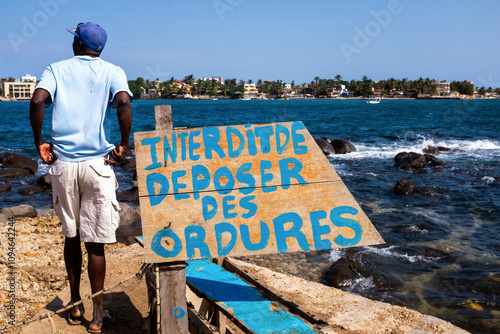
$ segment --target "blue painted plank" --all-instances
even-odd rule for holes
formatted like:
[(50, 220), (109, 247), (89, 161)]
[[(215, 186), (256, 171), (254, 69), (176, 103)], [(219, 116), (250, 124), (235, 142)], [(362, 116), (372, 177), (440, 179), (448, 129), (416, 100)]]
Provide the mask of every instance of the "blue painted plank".
[(252, 287), (235, 275), (219, 266), (207, 260), (194, 260), (187, 261), (189, 265), (186, 268), (186, 280), (195, 287), (207, 295), (207, 297), (217, 302), (248, 328), (257, 334), (291, 333), (312, 334), (318, 334), (319, 332), (313, 329), (300, 318), (292, 314), (268, 300), (256, 289)]

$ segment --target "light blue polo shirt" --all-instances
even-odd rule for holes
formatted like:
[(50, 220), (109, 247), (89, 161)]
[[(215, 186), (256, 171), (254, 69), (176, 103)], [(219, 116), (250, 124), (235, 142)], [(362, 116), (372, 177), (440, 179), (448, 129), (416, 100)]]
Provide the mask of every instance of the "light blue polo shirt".
[(54, 153), (60, 159), (64, 161), (82, 161), (105, 156), (116, 147), (110, 143), (110, 127), (111, 121), (116, 121), (109, 107), (110, 103), (118, 92), (125, 91), (132, 97), (124, 71), (119, 67), (101, 59), (88, 56), (75, 56), (75, 57), (49, 65), (45, 70), (36, 89), (42, 88), (50, 93), (51, 99), (54, 103), (52, 114), (52, 130), (51, 134)]

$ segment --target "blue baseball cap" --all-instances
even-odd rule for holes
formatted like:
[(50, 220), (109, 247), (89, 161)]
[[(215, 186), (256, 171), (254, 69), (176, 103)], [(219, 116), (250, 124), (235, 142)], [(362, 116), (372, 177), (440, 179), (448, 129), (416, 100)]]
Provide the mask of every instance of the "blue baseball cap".
[(85, 23), (80, 23), (76, 29), (71, 28), (67, 28), (67, 31), (71, 33), (75, 36), (86, 46), (92, 50), (99, 52), (103, 50), (107, 40), (107, 35), (105, 31), (102, 27), (97, 24), (90, 22)]

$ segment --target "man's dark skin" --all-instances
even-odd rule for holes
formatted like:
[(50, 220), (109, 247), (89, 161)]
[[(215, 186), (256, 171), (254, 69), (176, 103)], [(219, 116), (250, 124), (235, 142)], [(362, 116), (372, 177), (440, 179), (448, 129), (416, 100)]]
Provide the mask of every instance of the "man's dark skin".
[[(30, 103), (30, 121), (34, 136), (34, 142), (40, 156), (45, 163), (51, 164), (57, 159), (52, 150), (52, 144), (44, 142), (42, 138), (42, 128), (44, 117), (44, 101), (51, 96), (45, 89), (36, 89)], [(115, 165), (125, 158), (128, 151), (132, 117), (132, 112), (129, 95), (125, 92), (120, 92), (116, 94), (118, 122), (121, 134), (121, 143), (111, 153), (111, 159), (105, 158), (106, 162), (111, 165)], [(80, 282), (82, 263), (82, 256), (80, 235), (73, 238), (65, 237), (64, 256), (71, 294), (71, 303), (81, 300), (80, 291)], [(104, 289), (104, 284), (106, 269), (106, 264), (104, 250), (104, 244), (87, 242), (85, 246), (88, 253), (88, 272), (91, 285), (92, 294)], [(89, 326), (93, 331), (102, 327), (105, 314), (103, 308), (103, 294), (93, 298), (93, 319)], [(73, 51), (75, 56), (84, 56), (99, 57), (100, 53), (87, 48), (76, 36), (73, 43)], [(70, 311), (74, 317), (84, 316), (83, 304), (73, 307)]]

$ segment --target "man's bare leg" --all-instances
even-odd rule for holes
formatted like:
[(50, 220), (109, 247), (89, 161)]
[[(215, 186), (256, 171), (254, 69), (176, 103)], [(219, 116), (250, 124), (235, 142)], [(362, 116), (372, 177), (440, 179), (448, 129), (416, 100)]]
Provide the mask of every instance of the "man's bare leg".
[[(69, 282), (71, 297), (71, 303), (81, 300), (80, 291), (80, 285), (82, 265), (82, 257), (80, 237), (78, 234), (76, 237), (72, 238), (65, 237), (64, 252), (64, 256), (65, 264)], [(77, 318), (83, 316), (83, 305), (72, 307), (71, 311), (71, 315)]]
[[(104, 288), (104, 283), (106, 271), (106, 264), (104, 250), (104, 244), (100, 243), (85, 243), (88, 254), (89, 263), (88, 264), (88, 272), (91, 285), (92, 294), (96, 293)], [(103, 304), (103, 295), (102, 294), (93, 298), (93, 319), (89, 326), (89, 328), (93, 330), (100, 329), (103, 324), (104, 315)]]

